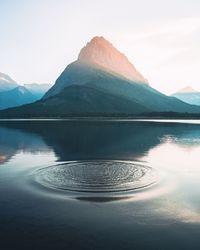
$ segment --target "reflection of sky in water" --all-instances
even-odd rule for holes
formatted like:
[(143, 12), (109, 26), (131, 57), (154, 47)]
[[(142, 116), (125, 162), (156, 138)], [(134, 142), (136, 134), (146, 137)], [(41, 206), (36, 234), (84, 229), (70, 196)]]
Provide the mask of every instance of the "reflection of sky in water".
[(149, 150), (146, 156), (142, 157), (141, 159), (151, 165), (158, 169), (162, 170), (167, 176), (169, 180), (167, 184), (173, 186), (172, 190), (166, 195), (161, 196), (158, 205), (159, 209), (158, 210), (164, 217), (169, 218), (173, 218), (177, 221), (181, 221), (185, 223), (200, 223), (200, 204), (199, 200), (200, 194), (199, 184), (200, 176), (200, 132), (196, 131), (190, 131), (190, 132), (177, 137), (173, 135), (166, 135), (161, 138), (161, 143), (155, 147)]
[(168, 137), (164, 137), (160, 144), (153, 148), (149, 150), (149, 151), (146, 157), (145, 157), (141, 159), (146, 160), (150, 163), (169, 170), (178, 172), (180, 174), (184, 174), (187, 172), (199, 172), (200, 168), (198, 163), (200, 159), (200, 138), (198, 138), (192, 137), (190, 141), (189, 136), (186, 138), (178, 138), (172, 137), (166, 136)]

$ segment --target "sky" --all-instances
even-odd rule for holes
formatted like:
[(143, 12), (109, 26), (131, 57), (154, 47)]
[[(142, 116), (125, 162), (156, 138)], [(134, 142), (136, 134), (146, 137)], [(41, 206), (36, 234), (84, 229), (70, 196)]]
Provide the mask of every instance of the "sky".
[(20, 84), (37, 82), (38, 83), (49, 83), (54, 84), (57, 78), (69, 63), (77, 59), (80, 50), (93, 36), (103, 36), (128, 57), (131, 62), (148, 80), (151, 86), (164, 93), (170, 94), (188, 85), (200, 91), (200, 0), (136, 0), (39, 0), (0, 0), (0, 71), (9, 75)]

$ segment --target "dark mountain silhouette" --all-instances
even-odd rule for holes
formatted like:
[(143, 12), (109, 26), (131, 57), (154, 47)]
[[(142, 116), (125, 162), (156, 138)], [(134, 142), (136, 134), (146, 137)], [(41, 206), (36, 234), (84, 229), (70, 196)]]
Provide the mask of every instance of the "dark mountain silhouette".
[(87, 160), (112, 159), (121, 160), (125, 159), (132, 160), (137, 160), (138, 157), (142, 157), (146, 155), (148, 151), (162, 143), (168, 137), (173, 138), (174, 143), (184, 146), (184, 143), (188, 144), (187, 136), (196, 138), (200, 133), (198, 124), (169, 123), (157, 122), (107, 122), (67, 121), (40, 121), (22, 121), (0, 121), (0, 148), (2, 149), (0, 153), (0, 163), (8, 159), (18, 151), (22, 150), (28, 152), (44, 152), (49, 150), (53, 150), (59, 161), (80, 160)]

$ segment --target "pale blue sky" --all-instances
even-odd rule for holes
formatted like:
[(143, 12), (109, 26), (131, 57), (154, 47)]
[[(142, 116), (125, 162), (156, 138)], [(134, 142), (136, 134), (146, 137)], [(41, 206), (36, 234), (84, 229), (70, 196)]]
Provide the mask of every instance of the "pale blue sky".
[(97, 35), (102, 35), (113, 43), (113, 45), (122, 51), (143, 75), (147, 78), (152, 86), (165, 93), (170, 93), (189, 84), (200, 91), (200, 0), (139, 0), (98, 0), (36, 0), (32, 1), (26, 0), (0, 0), (0, 72), (6, 73), (20, 83), (42, 82), (48, 82), (53, 84), (58, 76), (67, 65), (76, 59), (80, 50), (88, 40)]

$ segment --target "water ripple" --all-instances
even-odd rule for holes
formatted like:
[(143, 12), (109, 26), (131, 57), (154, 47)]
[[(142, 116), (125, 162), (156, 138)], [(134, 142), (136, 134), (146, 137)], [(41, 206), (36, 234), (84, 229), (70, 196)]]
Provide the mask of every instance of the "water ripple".
[(111, 192), (119, 192), (133, 190), (143, 188), (149, 186), (153, 184), (157, 181), (157, 175), (156, 171), (152, 168), (148, 166), (143, 165), (132, 162), (120, 161), (113, 161), (91, 161), (69, 162), (63, 164), (59, 164), (40, 169), (39, 169), (35, 175), (35, 180), (40, 184), (44, 186), (49, 188), (53, 188), (59, 190), (65, 190), (83, 192), (94, 192), (98, 193)]

